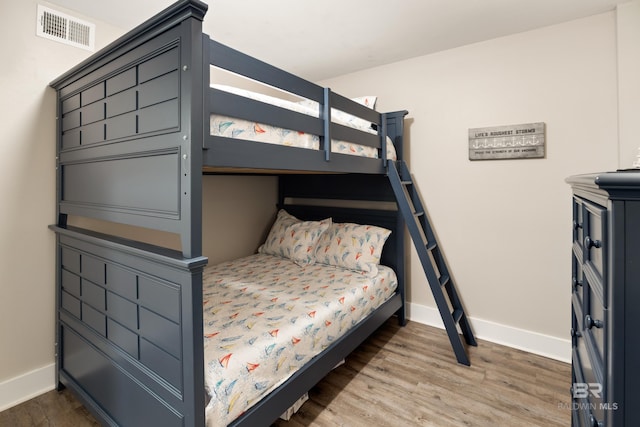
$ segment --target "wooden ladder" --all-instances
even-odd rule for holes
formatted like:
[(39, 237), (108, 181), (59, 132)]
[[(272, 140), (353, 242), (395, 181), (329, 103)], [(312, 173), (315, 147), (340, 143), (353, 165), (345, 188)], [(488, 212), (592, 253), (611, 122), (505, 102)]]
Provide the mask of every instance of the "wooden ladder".
[(419, 193), (412, 179), (410, 171), (404, 161), (389, 161), (388, 175), (399, 208), (402, 214), (418, 254), (453, 349), (458, 362), (469, 366), (470, 362), (464, 345), (458, 331), (458, 325), (467, 344), (477, 346), (477, 344), (454, 283), (430, 224)]

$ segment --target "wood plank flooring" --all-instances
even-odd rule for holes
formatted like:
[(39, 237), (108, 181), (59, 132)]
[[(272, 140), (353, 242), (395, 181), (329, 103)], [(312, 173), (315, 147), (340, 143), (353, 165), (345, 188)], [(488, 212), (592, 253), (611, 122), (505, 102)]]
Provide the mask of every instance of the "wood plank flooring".
[[(402, 329), (392, 318), (346, 360), (345, 364), (337, 368), (309, 393), (310, 398), (290, 421), (278, 421), (274, 427), (327, 426), (371, 427), (390, 426), (566, 426), (570, 425), (570, 365), (510, 348), (479, 340), (479, 346), (470, 348), (471, 368), (457, 364), (444, 330), (412, 322)], [(61, 392), (52, 391), (1, 413), (0, 426), (23, 427), (86, 427), (99, 425), (67, 389)]]

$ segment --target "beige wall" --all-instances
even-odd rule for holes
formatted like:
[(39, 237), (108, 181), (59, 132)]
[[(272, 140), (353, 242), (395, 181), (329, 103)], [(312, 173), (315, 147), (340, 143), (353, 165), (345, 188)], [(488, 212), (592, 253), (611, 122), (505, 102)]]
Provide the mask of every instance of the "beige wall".
[(634, 161), (640, 161), (640, 138), (638, 138), (638, 120), (640, 113), (640, 0), (636, 0), (620, 5), (617, 10), (618, 73), (619, 113), (619, 133), (620, 143), (619, 164), (622, 169), (632, 167)]
[(240, 257), (255, 253), (259, 245), (264, 241), (276, 214), (277, 190), (277, 181), (276, 177), (260, 176), (204, 176), (203, 189), (204, 194), (203, 203), (203, 254), (208, 257), (211, 264)]
[[(322, 83), (351, 97), (376, 92), (379, 111), (409, 110), (409, 162), (470, 317), (487, 324), (494, 323), (567, 340), (570, 321), (570, 189), (563, 180), (572, 174), (615, 169), (617, 165), (616, 19), (612, 12), (563, 24), (450, 50), (332, 79)], [(547, 125), (547, 154), (545, 159), (486, 161), (468, 161), (468, 128), (543, 122)], [(410, 293), (412, 307), (434, 304), (414, 251), (411, 256)]]

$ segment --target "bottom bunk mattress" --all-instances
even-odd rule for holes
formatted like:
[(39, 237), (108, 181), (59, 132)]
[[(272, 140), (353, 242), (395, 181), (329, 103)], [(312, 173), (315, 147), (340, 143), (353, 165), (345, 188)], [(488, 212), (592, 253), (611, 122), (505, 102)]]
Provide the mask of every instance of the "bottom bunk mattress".
[(206, 267), (203, 280), (205, 384), (210, 400), (206, 408), (207, 423), (209, 427), (227, 425), (291, 376), (295, 372), (393, 295), (397, 285), (397, 279), (392, 269), (380, 265), (378, 275), (371, 277), (349, 270), (317, 263), (303, 268), (288, 259), (266, 254), (256, 254), (245, 258)]

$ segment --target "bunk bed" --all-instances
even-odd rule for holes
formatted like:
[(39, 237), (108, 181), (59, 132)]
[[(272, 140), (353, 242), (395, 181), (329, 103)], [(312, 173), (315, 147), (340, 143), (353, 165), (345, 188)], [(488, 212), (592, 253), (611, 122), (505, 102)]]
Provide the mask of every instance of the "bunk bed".
[[(202, 33), (202, 22), (208, 6), (197, 0), (183, 0), (172, 5), (50, 83), (57, 93), (57, 223), (49, 227), (56, 233), (56, 308), (56, 384), (72, 389), (92, 413), (105, 425), (201, 426), (206, 425), (258, 426), (270, 424), (394, 314), (405, 324), (405, 263), (404, 219), (395, 207), (395, 197), (386, 175), (390, 162), (402, 159), (404, 111), (381, 114), (350, 99), (218, 43)], [(318, 238), (330, 227), (368, 227), (386, 231), (374, 269), (386, 272), (387, 292), (358, 319), (341, 318), (348, 327), (342, 327), (296, 368), (238, 414), (222, 416), (209, 408), (214, 386), (205, 382), (205, 370), (230, 359), (205, 360), (205, 349), (219, 332), (202, 314), (225, 304), (214, 283), (224, 282), (220, 271), (236, 269), (238, 264), (208, 267), (202, 248), (202, 175), (213, 173), (268, 174), (278, 176), (278, 222), (283, 215), (294, 223), (324, 227)], [(179, 251), (72, 226), (67, 219), (72, 215), (173, 233), (181, 237)], [(211, 68), (219, 68), (291, 94), (304, 109), (279, 102), (265, 102), (265, 97), (211, 84)], [(229, 131), (228, 122), (255, 124), (258, 135), (269, 125), (281, 133), (311, 136), (312, 145), (299, 147), (261, 141), (242, 131)], [(294, 266), (308, 279), (321, 275), (313, 261)], [(280, 271), (282, 258), (266, 250), (261, 261)], [(346, 268), (347, 282), (369, 275)], [(276, 291), (267, 285), (254, 289), (253, 298)]]

